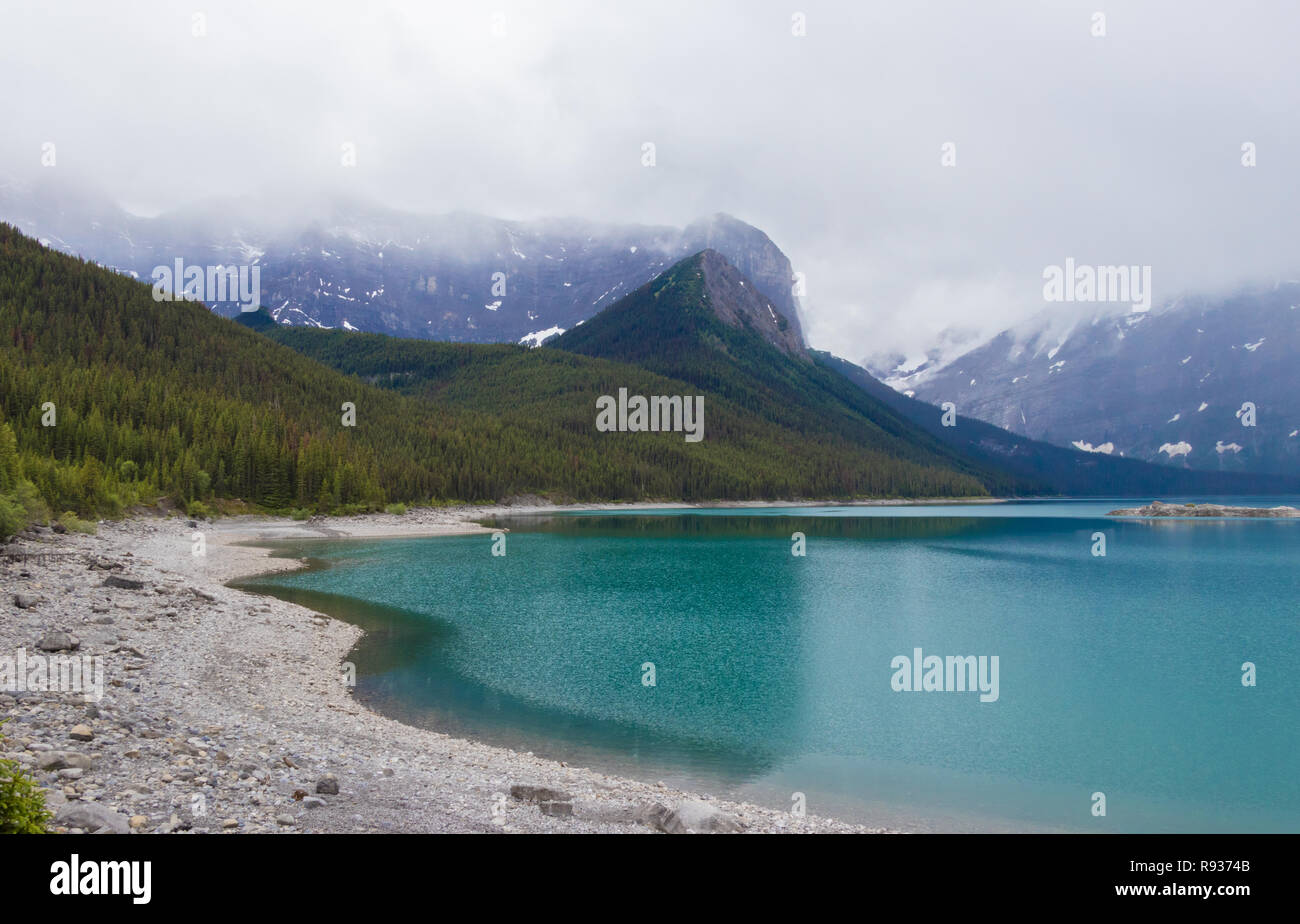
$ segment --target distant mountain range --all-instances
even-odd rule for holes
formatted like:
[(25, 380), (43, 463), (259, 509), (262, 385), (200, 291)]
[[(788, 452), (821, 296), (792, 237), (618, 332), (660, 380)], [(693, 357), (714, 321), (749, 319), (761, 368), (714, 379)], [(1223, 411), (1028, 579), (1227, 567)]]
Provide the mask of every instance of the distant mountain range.
[(1168, 466), (1060, 447), (999, 428), (977, 418), (955, 415), (951, 426), (945, 426), (943, 409), (893, 390), (863, 368), (829, 354), (817, 353), (818, 360), (856, 383), (857, 385), (969, 459), (1013, 474), (1025, 482), (1039, 486), (1024, 493), (1084, 496), (1178, 496), (1209, 494), (1291, 493), (1300, 488), (1300, 479), (1294, 476), (1203, 471)]
[[(900, 496), (978, 496), (1014, 486), (996, 467), (974, 465), (842, 377), (819, 366), (772, 303), (718, 253), (707, 250), (679, 262), (586, 323), (536, 349), (412, 341), (358, 333), (282, 327), (244, 317), (271, 338), (339, 371), (456, 409), (479, 412), (535, 427), (543, 453), (556, 446), (591, 448), (599, 455), (591, 473), (653, 486), (666, 474), (682, 481), (674, 491), (655, 490), (658, 497), (765, 498)], [(596, 432), (596, 399), (625, 390), (634, 395), (703, 396), (706, 438), (698, 444), (685, 443), (681, 435)]]
[[(133, 216), (105, 198), (48, 181), (36, 186), (12, 182), (0, 185), (0, 218), (56, 249), (87, 258), (147, 282), (156, 266), (172, 266), (178, 258), (188, 265), (260, 265), (261, 302), (278, 324), (356, 330), (414, 338), (466, 342), (537, 343), (581, 323), (687, 256), (708, 248), (715, 249), (758, 287), (801, 339), (790, 261), (762, 230), (720, 213), (684, 227), (606, 224), (570, 219), (512, 221), (472, 214), (419, 215), (348, 201), (317, 202), (300, 209), (281, 208), (271, 201), (221, 200), (149, 218)], [(208, 300), (217, 312), (232, 317), (240, 306)], [(291, 211), (311, 217), (290, 222), (281, 217)]]
[[(996, 470), (966, 460), (842, 378), (818, 368), (790, 333), (792, 325), (737, 269), (709, 251), (678, 262), (589, 323), (594, 339), (569, 350), (502, 344), (451, 343), (280, 325), (262, 310), (226, 320), (194, 301), (156, 301), (149, 285), (50, 249), (0, 223), (0, 536), (26, 521), (62, 514), (115, 515), (163, 496), (201, 517), (208, 509), (339, 512), (372, 509), (396, 502), (488, 501), (538, 495), (557, 500), (717, 500), (985, 495), (1013, 484)], [(696, 397), (704, 402), (704, 439), (691, 443), (682, 432), (602, 432), (596, 427), (598, 399), (626, 391), (634, 395)], [(680, 376), (620, 358), (623, 331), (649, 356), (670, 356)]]
[[(555, 415), (558, 401), (569, 407), (587, 372), (577, 361), (589, 357), (660, 375), (706, 395), (706, 407), (724, 411), (709, 417), (709, 439), (721, 440), (730, 452), (758, 448), (780, 469), (786, 463), (821, 466), (838, 457), (837, 472), (821, 469), (804, 477), (829, 478), (836, 494), (855, 484), (851, 492), (916, 496), (930, 491), (973, 490), (999, 495), (1151, 495), (1265, 493), (1300, 489), (1298, 479), (1189, 471), (1065, 449), (1025, 438), (971, 418), (958, 416), (953, 427), (943, 426), (941, 409), (895, 392), (861, 368), (827, 353), (809, 350), (753, 285), (715, 251), (705, 251), (680, 263), (587, 322), (519, 359), (485, 361), (487, 347), (456, 347), (345, 332), (278, 328), (268, 319), (242, 318), (273, 338), (321, 362), (374, 383), (475, 408), (512, 411), (531, 421)], [(750, 413), (772, 426), (760, 448), (735, 423)], [(582, 413), (558, 426), (574, 432), (590, 432)], [(546, 387), (531, 369), (538, 363), (547, 363)], [(754, 485), (754, 496), (787, 496)]]
[(1280, 281), (1267, 288), (1243, 292), (1226, 299), (1185, 298), (1163, 310), (1091, 319), (1065, 326), (1044, 324), (1021, 332), (1008, 331), (945, 366), (887, 372), (891, 386), (934, 405), (950, 400), (961, 413), (1030, 437), (1092, 453), (1225, 472), (1300, 474), (1300, 281)]
[[(729, 242), (760, 268), (763, 285), (710, 246), (649, 273), (649, 278), (588, 311), (555, 336), (526, 338), (528, 345), (452, 342), (349, 330), (285, 322), (284, 311), (237, 312), (235, 324), (198, 303), (156, 301), (149, 285), (57, 251), (116, 243), (122, 253), (163, 253), (121, 233), (148, 230), (166, 240), (203, 216), (136, 220), (113, 208), (76, 220), (54, 206), (39, 225), (88, 221), (83, 234), (42, 245), (0, 224), (0, 445), (14, 432), (5, 482), (18, 486), (0, 506), (4, 521), (38, 494), (51, 511), (110, 514), (160, 494), (186, 505), (243, 502), (271, 510), (354, 510), (396, 502), (499, 500), (524, 494), (575, 500), (754, 500), (1056, 495), (1147, 495), (1280, 493), (1300, 490), (1300, 479), (1256, 474), (1188, 471), (1049, 445), (978, 421), (960, 404), (954, 427), (942, 426), (939, 407), (897, 393), (857, 366), (806, 347), (788, 285), (789, 263), (761, 232), (720, 217), (687, 232)], [(598, 400), (625, 390), (634, 395), (699, 396), (705, 409), (704, 439), (694, 443), (673, 432), (602, 432), (595, 426)], [(498, 233), (518, 247), (517, 224), (449, 217), (436, 248), (445, 268), (458, 248), (469, 266)], [(572, 289), (596, 290), (578, 271), (600, 274), (641, 250), (610, 243), (611, 225), (570, 263)], [(371, 229), (341, 225), (328, 232), (332, 242), (368, 240)], [(59, 425), (42, 427), (40, 409), (46, 400), (58, 406)], [(179, 255), (189, 264), (217, 258), (211, 245)], [(339, 423), (344, 404), (354, 405), (356, 427)], [(483, 240), (457, 233), (476, 224), (490, 231)], [(274, 265), (319, 259), (302, 250)], [(253, 246), (238, 233), (219, 247)], [(516, 306), (531, 323), (537, 302)], [(122, 269), (102, 248), (94, 260)], [(520, 246), (517, 267), (535, 258)]]

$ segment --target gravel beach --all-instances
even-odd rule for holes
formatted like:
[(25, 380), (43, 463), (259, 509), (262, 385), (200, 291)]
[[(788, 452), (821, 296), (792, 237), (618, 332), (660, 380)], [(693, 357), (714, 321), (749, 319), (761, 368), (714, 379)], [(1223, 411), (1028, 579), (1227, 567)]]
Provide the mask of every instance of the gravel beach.
[[(682, 792), (405, 725), (364, 708), (342, 681), (342, 665), (362, 631), (300, 606), (224, 586), (235, 578), (302, 566), (296, 560), (269, 558), (269, 549), (236, 543), (299, 538), (355, 538), (455, 534), (484, 530), (474, 520), (497, 513), (545, 512), (542, 506), (424, 508), (399, 516), (382, 514), (306, 521), (239, 516), (191, 527), (183, 517), (146, 515), (99, 525), (97, 536), (32, 529), (0, 547), (0, 661), (21, 689), (0, 692), (1, 754), (25, 766), (45, 788), (57, 831), (161, 833), (443, 832), (702, 833), (885, 832), (875, 829)], [(91, 664), (102, 668), (102, 698), (88, 691), (33, 689), (31, 666), (37, 659), (74, 658), (87, 666), (85, 687), (93, 687)], [(205, 535), (205, 555), (192, 554), (194, 533)]]

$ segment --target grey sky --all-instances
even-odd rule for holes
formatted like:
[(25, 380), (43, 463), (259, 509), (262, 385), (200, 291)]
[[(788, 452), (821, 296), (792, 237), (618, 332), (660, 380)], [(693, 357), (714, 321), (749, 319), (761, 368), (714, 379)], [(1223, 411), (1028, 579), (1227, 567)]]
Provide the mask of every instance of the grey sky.
[[(678, 224), (723, 210), (765, 229), (807, 276), (806, 327), (811, 343), (856, 360), (889, 348), (916, 353), (948, 326), (988, 332), (1042, 310), (1042, 268), (1061, 262), (1151, 264), (1157, 303), (1180, 291), (1300, 275), (1294, 244), (1300, 212), (1300, 100), (1294, 46), (1300, 35), (1300, 5), (1287, 2), (1040, 2), (869, 2), (441, 3), (10, 2), (0, 14), (0, 175), (36, 172), (43, 142), (56, 142), (59, 171), (97, 184), (131, 210), (150, 213), (200, 198), (276, 190), (349, 192), (412, 211), (469, 210), (510, 217), (557, 215)], [(357, 169), (339, 168), (342, 143), (356, 144)], [(1258, 167), (1241, 166), (1241, 144), (1257, 144)], [(957, 166), (940, 166), (941, 144), (956, 142)], [(641, 144), (657, 145), (657, 166), (641, 166)], [(795, 12), (806, 14), (807, 36), (791, 35)], [(1096, 10), (1106, 13), (1106, 36), (1091, 35)], [(206, 36), (192, 36), (195, 9), (206, 15)]]

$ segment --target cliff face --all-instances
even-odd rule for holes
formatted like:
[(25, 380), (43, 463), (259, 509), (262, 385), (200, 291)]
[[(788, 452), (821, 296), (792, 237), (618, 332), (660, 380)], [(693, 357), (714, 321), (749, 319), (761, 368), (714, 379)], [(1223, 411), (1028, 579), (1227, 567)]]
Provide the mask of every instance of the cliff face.
[(789, 355), (809, 359), (808, 351), (803, 341), (798, 323), (777, 310), (772, 299), (758, 289), (756, 284), (716, 250), (708, 249), (701, 254), (699, 265), (704, 277), (704, 290), (708, 304), (722, 321), (734, 327), (746, 327), (754, 331), (766, 341)]
[(797, 304), (793, 296), (793, 270), (790, 260), (763, 231), (720, 212), (706, 220), (695, 222), (685, 229), (686, 251), (692, 253), (707, 249), (716, 251), (742, 276), (750, 281), (771, 302), (776, 312), (786, 319), (796, 341), (802, 346), (804, 342)]

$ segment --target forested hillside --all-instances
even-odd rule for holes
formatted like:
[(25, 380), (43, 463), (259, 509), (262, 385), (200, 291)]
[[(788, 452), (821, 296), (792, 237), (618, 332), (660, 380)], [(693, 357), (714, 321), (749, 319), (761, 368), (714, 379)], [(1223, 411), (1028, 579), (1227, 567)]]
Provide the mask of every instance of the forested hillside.
[[(995, 464), (975, 462), (955, 451), (843, 377), (815, 363), (806, 350), (794, 351), (769, 339), (773, 335), (761, 314), (741, 307), (754, 289), (731, 276), (731, 268), (714, 251), (705, 251), (684, 260), (583, 325), (549, 341), (542, 350), (568, 351), (632, 364), (690, 383), (696, 389), (721, 396), (804, 440), (829, 445), (854, 446), (925, 465), (940, 465), (976, 478), (992, 493), (1044, 493), (1051, 488), (1044, 480), (1007, 474)], [(782, 318), (768, 306), (757, 311), (771, 311), (779, 329)]]
[[(65, 510), (85, 515), (113, 515), (136, 503), (166, 496), (188, 505), (218, 498), (238, 499), (270, 510), (372, 507), (386, 502), (477, 501), (533, 492), (568, 499), (715, 499), (983, 494), (982, 482), (948, 466), (943, 455), (922, 451), (901, 459), (887, 440), (865, 443), (839, 431), (811, 440), (809, 426), (789, 427), (788, 420), (707, 389), (706, 440), (685, 444), (680, 433), (599, 433), (594, 430), (595, 396), (624, 387), (647, 394), (699, 394), (700, 388), (637, 368), (548, 350), (421, 343), (327, 332), (274, 331), (271, 336), (305, 335), (298, 347), (340, 367), (334, 370), (243, 325), (219, 318), (197, 303), (154, 301), (149, 286), (43, 247), (5, 224), (0, 229), (0, 529)], [(355, 426), (343, 425), (343, 404), (355, 404)]]
[[(339, 506), (436, 497), (491, 498), (510, 478), (492, 461), (523, 447), (491, 421), (411, 402), (384, 390), (367, 388), (190, 303), (153, 301), (149, 287), (90, 264), (45, 249), (6, 226), (0, 226), (0, 417), (16, 434), (17, 478), (32, 483), (50, 509), (109, 515), (138, 500), (164, 494), (185, 503), (212, 497), (238, 498), (270, 508)], [(356, 427), (342, 426), (344, 401), (356, 404)]]
[[(988, 490), (976, 476), (958, 471), (959, 463), (938, 453), (930, 453), (865, 432), (849, 435), (819, 424), (808, 405), (797, 427), (791, 409), (762, 402), (742, 403), (708, 388), (631, 365), (545, 348), (531, 350), (518, 346), (454, 344), (396, 339), (380, 335), (281, 327), (268, 335), (323, 363), (371, 383), (434, 401), (452, 409), (484, 414), (531, 435), (539, 445), (561, 444), (566, 454), (615, 482), (631, 477), (633, 493), (613, 495), (689, 499), (748, 499), (984, 495)], [(599, 433), (594, 427), (596, 397), (616, 394), (620, 386), (641, 395), (705, 395), (705, 440), (687, 444), (680, 433)]]

